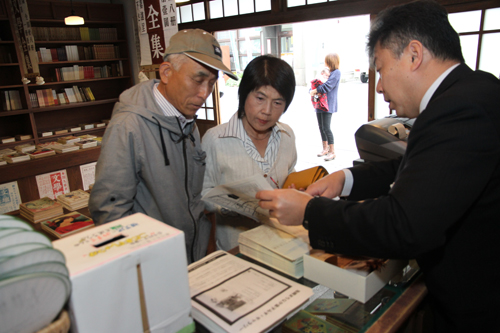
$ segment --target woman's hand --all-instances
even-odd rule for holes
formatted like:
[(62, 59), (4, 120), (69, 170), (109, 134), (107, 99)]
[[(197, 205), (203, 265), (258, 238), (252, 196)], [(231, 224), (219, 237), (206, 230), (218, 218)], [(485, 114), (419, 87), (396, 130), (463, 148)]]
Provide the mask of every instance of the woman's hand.
[(310, 96), (313, 96), (317, 94), (317, 89), (314, 89), (310, 91)]

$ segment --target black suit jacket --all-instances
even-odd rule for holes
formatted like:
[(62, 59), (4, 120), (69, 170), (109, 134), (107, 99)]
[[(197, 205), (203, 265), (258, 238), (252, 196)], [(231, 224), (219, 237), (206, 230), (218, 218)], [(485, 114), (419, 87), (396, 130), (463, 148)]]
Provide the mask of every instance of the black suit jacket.
[(491, 75), (480, 71), (473, 71), (462, 63), (447, 76), (432, 97), (427, 107), (417, 118), (411, 130), (405, 155), (400, 159), (362, 165), (351, 168), (354, 179), (353, 189), (346, 201), (334, 201), (324, 198), (314, 198), (307, 206), (305, 217), (309, 222), (309, 235), (312, 247), (323, 249), (329, 252), (385, 258), (416, 258), (424, 274), (429, 293), (433, 302), (439, 331), (446, 329), (488, 328), (493, 321), (500, 297), (500, 268), (496, 266), (499, 262), (500, 244), (500, 81)]

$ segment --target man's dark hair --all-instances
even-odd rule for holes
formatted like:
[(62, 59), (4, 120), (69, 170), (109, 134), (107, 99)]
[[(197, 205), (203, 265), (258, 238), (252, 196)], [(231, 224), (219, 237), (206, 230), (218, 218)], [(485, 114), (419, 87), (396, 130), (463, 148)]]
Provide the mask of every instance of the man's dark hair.
[(286, 103), (284, 113), (292, 101), (295, 90), (295, 78), (293, 70), (289, 64), (280, 59), (270, 55), (264, 55), (255, 58), (248, 64), (244, 71), (238, 90), (239, 101), (238, 114), (238, 118), (243, 118), (245, 111), (245, 103), (249, 93), (264, 86), (271, 86), (284, 98)]
[(412, 40), (417, 40), (421, 42), (425, 48), (429, 50), (434, 57), (443, 60), (455, 60), (463, 63), (464, 59), (462, 54), (459, 36), (449, 23), (446, 9), (435, 1), (429, 0), (423, 0), (388, 8), (380, 12), (372, 24), (368, 38), (367, 47), (370, 59), (370, 63), (374, 66), (373, 60), (375, 47), (379, 42), (381, 47), (391, 50), (395, 57), (399, 58)]

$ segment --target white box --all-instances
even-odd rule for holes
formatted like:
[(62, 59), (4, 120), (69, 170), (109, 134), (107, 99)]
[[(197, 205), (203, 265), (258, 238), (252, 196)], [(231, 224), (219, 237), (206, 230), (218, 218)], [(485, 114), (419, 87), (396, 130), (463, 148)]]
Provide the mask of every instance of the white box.
[(389, 260), (386, 265), (379, 270), (375, 270), (366, 276), (361, 275), (349, 270), (344, 269), (308, 255), (304, 255), (304, 277), (319, 284), (330, 288), (351, 298), (355, 299), (360, 302), (365, 303), (392, 279), (396, 275), (402, 271), (408, 264), (408, 260)]
[(72, 332), (91, 333), (126, 332), (176, 332), (184, 328), (183, 332), (194, 332), (194, 324), (190, 316), (191, 307), (187, 268), (187, 263), (183, 232), (145, 215), (139, 213), (99, 226), (53, 242), (53, 247), (64, 253), (72, 284), (72, 292), (69, 303)]

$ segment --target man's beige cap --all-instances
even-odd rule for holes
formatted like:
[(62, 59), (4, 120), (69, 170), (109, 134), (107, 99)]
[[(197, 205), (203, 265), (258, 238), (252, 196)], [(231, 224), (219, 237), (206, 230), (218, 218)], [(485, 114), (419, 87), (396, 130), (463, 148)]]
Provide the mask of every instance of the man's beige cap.
[(171, 54), (184, 54), (192, 59), (212, 68), (222, 71), (234, 80), (238, 80), (238, 77), (234, 74), (222, 63), (222, 52), (218, 41), (209, 33), (200, 29), (187, 29), (178, 32), (170, 38), (170, 43), (164, 54), (164, 59)]

